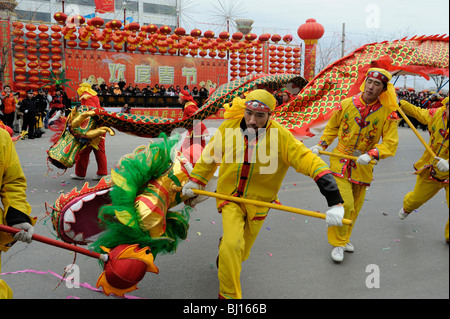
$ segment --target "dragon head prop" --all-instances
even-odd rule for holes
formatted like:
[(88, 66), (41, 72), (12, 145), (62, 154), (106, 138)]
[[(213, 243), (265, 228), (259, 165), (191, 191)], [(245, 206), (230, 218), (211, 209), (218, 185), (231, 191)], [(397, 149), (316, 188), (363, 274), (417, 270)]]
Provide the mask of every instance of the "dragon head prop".
[(159, 273), (152, 260), (158, 255), (175, 251), (180, 241), (186, 239), (189, 226), (189, 218), (192, 208), (186, 205), (178, 211), (170, 210), (187, 200), (179, 191), (182, 185), (188, 181), (192, 166), (179, 150), (175, 149), (178, 139), (169, 139), (163, 134), (162, 140), (138, 147), (133, 153), (124, 155), (108, 177), (102, 178), (98, 184), (92, 187), (85, 183), (81, 190), (74, 189), (67, 194), (63, 194), (55, 201), (50, 214), (53, 226), (61, 240), (72, 244), (89, 245), (93, 251), (109, 253), (109, 259), (104, 265), (104, 270), (97, 283), (98, 287), (102, 287), (105, 294), (113, 293), (119, 296), (134, 289), (147, 271)]

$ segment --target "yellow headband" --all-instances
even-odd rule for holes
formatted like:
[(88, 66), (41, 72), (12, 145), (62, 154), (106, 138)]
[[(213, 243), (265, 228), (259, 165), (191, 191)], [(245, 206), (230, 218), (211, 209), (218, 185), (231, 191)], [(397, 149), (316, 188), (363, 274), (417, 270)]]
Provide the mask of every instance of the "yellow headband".
[(250, 92), (247, 94), (245, 100), (238, 97), (234, 98), (230, 106), (228, 103), (223, 105), (225, 109), (224, 118), (226, 119), (230, 119), (243, 118), (246, 107), (245, 102), (252, 101), (259, 101), (263, 103), (269, 107), (270, 111), (274, 110), (276, 106), (276, 99), (268, 91), (259, 89)]
[[(395, 89), (393, 84), (388, 82), (387, 85), (387, 89), (383, 92), (380, 94), (379, 99), (382, 105), (386, 106), (387, 107), (393, 111), (396, 111), (398, 108), (398, 101)], [(392, 74), (385, 70), (380, 68), (370, 68), (366, 74), (366, 78), (368, 74), (372, 72), (376, 72), (380, 73), (389, 79), (389, 82), (392, 78)], [(366, 80), (365, 79), (362, 85), (361, 84), (360, 91), (364, 93)]]

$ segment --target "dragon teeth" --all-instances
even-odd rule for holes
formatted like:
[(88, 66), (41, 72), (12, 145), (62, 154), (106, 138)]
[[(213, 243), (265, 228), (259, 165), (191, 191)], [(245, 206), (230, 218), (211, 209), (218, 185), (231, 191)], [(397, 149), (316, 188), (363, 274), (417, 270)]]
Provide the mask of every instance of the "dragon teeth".
[(75, 223), (76, 219), (75, 218), (74, 211), (73, 213), (72, 209), (68, 209), (64, 215), (64, 222), (67, 223)]
[(74, 212), (76, 212), (80, 210), (83, 206), (83, 201), (78, 201), (78, 202), (71, 206), (71, 210)]
[(93, 200), (96, 196), (95, 192), (94, 194), (91, 194), (84, 197), (82, 199), (83, 202), (87, 202)]

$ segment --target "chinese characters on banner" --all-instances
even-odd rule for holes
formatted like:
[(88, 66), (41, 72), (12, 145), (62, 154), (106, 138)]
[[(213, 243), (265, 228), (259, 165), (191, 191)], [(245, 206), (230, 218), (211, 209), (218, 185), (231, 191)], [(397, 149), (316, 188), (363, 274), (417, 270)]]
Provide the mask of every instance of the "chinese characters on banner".
[(109, 87), (123, 79), (127, 85), (137, 86), (141, 89), (147, 86), (164, 85), (166, 89), (172, 85), (182, 88), (187, 84), (191, 91), (196, 86), (198, 90), (204, 85), (209, 91), (209, 87), (216, 87), (228, 81), (228, 61), (223, 59), (197, 58), (178, 56), (140, 54), (70, 49), (66, 49), (66, 78), (73, 80), (68, 84), (76, 91), (80, 83), (85, 82), (101, 84), (105, 82)]

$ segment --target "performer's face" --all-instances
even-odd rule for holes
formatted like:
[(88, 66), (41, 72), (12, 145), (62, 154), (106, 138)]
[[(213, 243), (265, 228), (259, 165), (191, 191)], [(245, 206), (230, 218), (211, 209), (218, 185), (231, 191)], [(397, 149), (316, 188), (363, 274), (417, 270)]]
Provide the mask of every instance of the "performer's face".
[(379, 95), (384, 91), (384, 87), (383, 82), (379, 80), (374, 78), (368, 77), (366, 80), (364, 93), (363, 94), (363, 98), (368, 104), (372, 103), (378, 99)]
[(264, 128), (266, 125), (271, 113), (270, 112), (266, 112), (256, 111), (249, 108), (245, 108), (244, 118), (245, 122), (248, 129), (256, 130), (260, 128)]

